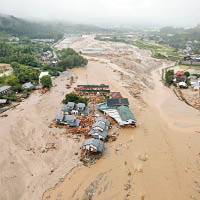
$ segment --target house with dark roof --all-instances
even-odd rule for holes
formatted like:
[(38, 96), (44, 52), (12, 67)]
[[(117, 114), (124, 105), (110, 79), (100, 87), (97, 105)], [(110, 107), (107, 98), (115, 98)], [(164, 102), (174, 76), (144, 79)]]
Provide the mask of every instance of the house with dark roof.
[(78, 113), (84, 115), (88, 115), (89, 113), (89, 109), (86, 105), (85, 103), (78, 103), (76, 106), (76, 111), (78, 111)]
[(91, 129), (88, 134), (88, 135), (94, 137), (92, 138), (103, 140), (104, 141), (108, 135), (108, 131), (107, 130), (103, 130), (103, 131)]
[(55, 120), (56, 118), (57, 123), (61, 124), (68, 125), (71, 127), (77, 127), (79, 126), (81, 121), (79, 119), (75, 119), (77, 118), (73, 115), (67, 115), (61, 114), (57, 114)]
[(88, 134), (88, 135), (94, 137), (92, 138), (98, 139), (105, 140), (108, 135), (108, 130), (110, 126), (110, 121), (102, 117), (98, 117), (100, 118), (97, 118), (92, 126), (92, 127), (89, 133)]
[(99, 104), (98, 103), (97, 108), (101, 111), (106, 115), (110, 116), (111, 118), (115, 119), (115, 120), (120, 126), (129, 125), (127, 124), (136, 125), (136, 120), (131, 111), (129, 108), (129, 103), (127, 98), (122, 98), (120, 99), (107, 99), (106, 103)]
[(102, 153), (104, 149), (104, 143), (100, 140), (92, 138), (87, 140), (83, 143), (82, 148), (82, 149), (90, 152), (97, 153)]
[(100, 122), (98, 121), (103, 122), (107, 125), (106, 126), (110, 127), (110, 121), (102, 117), (98, 117), (95, 121), (96, 122)]
[(108, 99), (107, 98), (106, 103), (109, 108), (118, 107), (123, 105), (124, 106), (129, 106), (129, 103), (128, 98), (111, 98), (113, 99)]
[(11, 86), (3, 86), (1, 87), (0, 88), (0, 92), (1, 96), (3, 94), (6, 94), (9, 90), (10, 92)]
[(102, 121), (97, 121), (96, 123), (96, 120), (92, 126), (92, 129), (95, 130), (97, 130), (102, 131), (106, 129), (106, 127), (105, 123), (101, 122)]
[(88, 115), (89, 113), (89, 108), (85, 105), (87, 104), (81, 103), (76, 104), (73, 102), (68, 102), (67, 104), (62, 107), (61, 111), (66, 114), (84, 115)]
[(72, 112), (75, 108), (75, 103), (73, 102), (68, 102), (67, 104), (62, 107), (61, 111), (64, 113), (71, 114)]

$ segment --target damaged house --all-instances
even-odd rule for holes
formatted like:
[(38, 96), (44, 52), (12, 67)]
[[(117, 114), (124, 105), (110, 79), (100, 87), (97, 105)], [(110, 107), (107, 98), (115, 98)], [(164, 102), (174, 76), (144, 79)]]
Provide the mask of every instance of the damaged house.
[(58, 124), (70, 125), (68, 126), (73, 127), (77, 127), (79, 126), (81, 121), (79, 119), (75, 119), (77, 118), (73, 115), (57, 114), (56, 116), (56, 120)]
[(89, 113), (89, 109), (86, 105), (85, 103), (78, 103), (76, 106), (76, 112), (77, 110), (79, 114), (84, 115), (88, 115)]
[(68, 102), (67, 104), (63, 106), (61, 110), (63, 113), (71, 115), (71, 114), (80, 115), (88, 115), (89, 113), (89, 109), (86, 105), (85, 103), (80, 103), (76, 104), (73, 102)]
[(68, 104), (64, 105), (61, 110), (63, 113), (71, 114), (72, 112), (75, 108), (75, 103), (73, 102), (68, 102)]
[(92, 138), (87, 140), (83, 143), (82, 149), (90, 152), (97, 153), (102, 153), (104, 149), (104, 143), (100, 140)]
[(107, 99), (105, 103), (99, 104), (98, 103), (97, 108), (101, 111), (106, 115), (110, 116), (111, 118), (115, 119), (115, 120), (120, 126), (129, 125), (136, 125), (136, 120), (129, 107), (129, 102), (127, 98), (113, 98), (111, 99)]
[(98, 118), (97, 118), (92, 127), (89, 133), (88, 134), (88, 135), (94, 137), (92, 138), (98, 139), (105, 140), (108, 135), (108, 131), (110, 126), (110, 121), (105, 119), (105, 118), (100, 117)]

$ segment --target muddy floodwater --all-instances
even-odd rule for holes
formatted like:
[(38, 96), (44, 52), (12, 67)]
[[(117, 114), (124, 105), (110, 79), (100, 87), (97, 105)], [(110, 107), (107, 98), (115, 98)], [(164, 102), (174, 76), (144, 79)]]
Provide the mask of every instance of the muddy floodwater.
[[(77, 38), (67, 42), (57, 44), (58, 48), (70, 47), (82, 52), (89, 60), (88, 66), (73, 69), (73, 71), (67, 71), (53, 80), (53, 87), (45, 94), (36, 91), (27, 99), (14, 109), (5, 112), (7, 117), (0, 117), (0, 150), (1, 154), (0, 161), (0, 200), (36, 200), (40, 199), (47, 200), (132, 200), (175, 200), (200, 199), (200, 149), (199, 145), (200, 137), (200, 113), (177, 98), (173, 91), (163, 85), (161, 81), (161, 68), (173, 65), (168, 61), (152, 59), (151, 53), (126, 44), (100, 41), (94, 40), (94, 35), (83, 38)], [(95, 164), (89, 167), (84, 167), (80, 161), (80, 149), (84, 138), (77, 139), (66, 134), (68, 130), (64, 128), (57, 128), (50, 126), (56, 115), (60, 111), (65, 94), (71, 92), (77, 84), (103, 84), (108, 84), (112, 92), (120, 92), (123, 97), (129, 98), (130, 107), (137, 120), (137, 128), (120, 128), (117, 140), (111, 143), (106, 143), (103, 155)], [(77, 78), (71, 89), (67, 89), (65, 85), (69, 83), (71, 74)]]
[[(134, 129), (120, 129), (120, 135), (116, 141), (105, 145), (105, 150), (101, 159), (94, 165), (90, 167), (78, 167), (67, 174), (62, 182), (58, 182), (56, 186), (51, 188), (44, 193), (43, 200), (68, 200), (72, 199), (79, 200), (87, 200), (91, 199), (98, 200), (120, 200), (124, 199), (151, 200), (173, 200), (200, 199), (200, 150), (199, 146), (200, 136), (200, 112), (177, 99), (173, 91), (163, 85), (160, 79), (161, 77), (160, 69), (170, 64), (166, 61), (157, 61), (150, 57), (148, 52), (136, 49), (132, 52), (135, 56), (147, 63), (143, 63), (144, 70), (138, 70), (137, 66), (128, 68), (116, 65), (115, 60), (111, 63), (109, 58), (96, 56), (97, 60), (90, 61), (87, 67), (74, 69), (75, 74), (78, 76), (78, 83), (87, 84), (103, 83), (109, 84), (112, 91), (117, 91), (121, 92), (122, 96), (129, 98), (130, 106), (138, 121), (138, 126)], [(112, 43), (106, 44), (98, 41), (94, 41), (92, 37), (88, 37), (73, 44), (73, 47), (80, 50), (94, 43), (98, 47), (102, 47), (102, 45), (113, 45)], [(141, 86), (137, 89), (135, 83), (121, 77), (122, 72), (124, 74), (128, 73), (129, 79), (136, 79)], [(140, 97), (136, 98), (130, 90), (136, 91), (140, 90)], [(148, 82), (146, 85), (142, 86), (142, 81), (145, 76)], [(132, 73), (131, 70), (135, 69), (136, 73)], [(149, 66), (149, 70), (144, 69)]]

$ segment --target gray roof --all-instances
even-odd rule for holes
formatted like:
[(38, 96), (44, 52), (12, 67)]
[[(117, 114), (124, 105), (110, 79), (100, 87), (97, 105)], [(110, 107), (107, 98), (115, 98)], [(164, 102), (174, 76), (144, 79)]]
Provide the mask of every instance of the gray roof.
[(89, 114), (90, 110), (87, 106), (84, 111), (84, 114), (87, 115)]
[(33, 88), (35, 86), (30, 82), (26, 83), (25, 82), (22, 86), (23, 89), (27, 88), (28, 89)]
[(86, 145), (90, 145), (91, 144), (95, 146), (96, 147), (98, 152), (103, 152), (104, 148), (104, 143), (100, 140), (92, 138), (87, 140), (83, 143), (82, 149), (86, 149)]
[(96, 122), (101, 121), (105, 122), (106, 126), (110, 127), (108, 126), (110, 126), (110, 121), (102, 117), (98, 117), (95, 121)]
[(99, 139), (98, 136), (93, 135), (95, 136), (92, 135), (96, 133), (104, 138), (106, 138), (108, 134), (108, 131), (106, 130), (102, 131), (96, 130), (91, 129), (93, 130), (90, 130), (88, 134), (89, 136), (93, 136), (95, 139)]
[(75, 121), (76, 117), (73, 115), (65, 115), (65, 119), (63, 120), (68, 121)]
[(108, 99), (106, 100), (107, 106), (112, 106), (110, 107), (115, 106), (119, 106), (123, 105), (128, 106), (129, 104), (128, 98), (111, 98), (113, 99)]
[(130, 107), (125, 106), (121, 106), (117, 108), (118, 112), (120, 116), (123, 121), (132, 120), (136, 123), (136, 120), (129, 108)]
[(66, 112), (70, 111), (69, 110), (68, 106), (66, 105), (64, 105), (61, 109), (61, 111)]
[(29, 94), (25, 93), (21, 95), (21, 98), (27, 98), (29, 96), (27, 95)]
[(100, 121), (96, 122), (92, 125), (92, 128), (99, 127), (103, 129), (103, 131), (106, 127), (106, 125), (105, 124), (100, 122)]
[(69, 115), (57, 114), (55, 119), (60, 123), (67, 124), (72, 127), (76, 127), (80, 125), (81, 120), (77, 119), (76, 118), (74, 115)]
[(67, 106), (73, 109), (75, 105), (75, 103), (73, 102), (69, 102), (68, 101)]
[(63, 120), (64, 116), (63, 114), (57, 114), (55, 119), (61, 121)]
[(0, 87), (0, 93), (10, 89), (12, 87), (10, 86), (4, 86)]
[(85, 106), (85, 103), (78, 103), (77, 106), (77, 108), (85, 108), (86, 104)]

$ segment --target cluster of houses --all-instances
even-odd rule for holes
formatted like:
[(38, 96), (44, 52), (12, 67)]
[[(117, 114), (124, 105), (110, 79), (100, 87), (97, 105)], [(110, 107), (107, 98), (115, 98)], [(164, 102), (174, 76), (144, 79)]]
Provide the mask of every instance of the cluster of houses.
[[(10, 86), (3, 86), (1, 87), (0, 88), (0, 96), (1, 97), (8, 94), (11, 90), (12, 92), (12, 87)], [(35, 84), (34, 86), (31, 82), (27, 82), (27, 83), (22, 84), (22, 89), (26, 89), (31, 90), (35, 88)], [(6, 105), (10, 102), (9, 101), (8, 99), (1, 99), (0, 97), (0, 104), (1, 107)], [(28, 94), (27, 93), (23, 93), (21, 96), (21, 98), (27, 98), (28, 96)]]
[[(187, 76), (186, 77), (185, 72), (181, 71), (177, 71), (174, 76), (174, 80), (173, 81), (177, 83), (177, 87), (183, 88), (187, 88), (188, 86), (186, 82), (187, 78)], [(198, 78), (195, 76), (192, 76), (188, 77), (188, 78), (190, 81), (190, 83), (191, 87), (195, 90), (199, 90), (200, 88), (200, 78)]]
[(181, 61), (181, 64), (188, 65), (200, 65), (200, 56), (194, 56), (196, 57), (189, 56), (185, 56), (183, 61)]
[[(105, 98), (105, 102), (97, 105), (97, 109), (104, 113), (104, 115), (108, 116), (114, 119), (120, 126), (131, 125), (136, 126), (136, 120), (134, 116), (129, 107), (129, 103), (128, 98), (123, 98), (120, 92), (110, 92), (108, 85), (100, 84), (102, 85), (78, 85), (75, 90), (80, 94), (93, 95), (105, 95), (109, 98)], [(102, 153), (104, 148), (104, 142), (108, 136), (108, 132), (111, 124), (110, 121), (102, 117), (98, 117), (93, 124), (89, 132), (87, 133), (90, 138), (83, 143), (82, 149), (94, 153)], [(76, 116), (80, 116), (88, 115), (90, 111), (89, 107), (83, 103), (79, 103), (69, 102), (61, 108), (61, 113), (56, 115), (56, 120), (58, 124), (68, 125), (70, 127), (79, 127), (81, 123), (80, 119), (76, 118)]]
[(81, 121), (78, 119), (76, 119), (76, 116), (83, 115), (88, 115), (90, 111), (88, 105), (87, 107), (85, 103), (80, 103), (76, 104), (73, 102), (69, 102), (61, 108), (61, 113), (56, 115), (56, 120), (58, 124), (69, 125), (71, 127), (77, 127), (79, 126)]
[[(95, 121), (91, 128), (91, 129), (88, 134), (91, 138), (87, 140), (83, 143), (82, 149), (85, 150), (96, 153), (102, 153), (104, 148), (104, 143), (101, 141), (104, 141), (108, 135), (108, 131), (110, 126), (110, 121), (102, 117), (98, 117)], [(76, 116), (82, 115), (88, 115), (90, 111), (89, 107), (85, 104), (83, 103), (79, 103), (77, 104), (73, 102), (69, 102), (61, 108), (61, 113), (56, 115), (56, 120), (58, 124), (67, 125), (70, 127), (79, 127), (80, 125), (81, 120), (76, 118)]]
[(88, 135), (92, 137), (84, 142), (82, 148), (84, 150), (86, 150), (90, 152), (97, 153), (102, 153), (104, 149), (104, 142), (108, 135), (108, 131), (110, 126), (110, 121), (102, 117), (98, 117), (95, 121)]
[[(12, 95), (13, 94), (12, 87), (8, 85), (6, 86), (4, 86), (0, 87), (0, 107), (2, 107), (6, 105), (10, 102), (8, 99), (3, 99), (2, 96), (4, 96), (8, 94), (10, 95), (10, 94)], [(22, 85), (22, 90), (25, 92), (19, 97), (23, 99), (28, 97), (28, 91), (35, 89), (36, 86), (32, 83), (31, 82), (27, 82), (23, 84)], [(49, 75), (49, 72), (41, 72), (39, 76), (39, 80), (41, 80), (42, 77), (46, 75)]]
[(58, 62), (58, 58), (55, 52), (49, 51), (45, 51), (47, 52), (43, 52), (43, 54), (36, 54), (35, 57), (41, 61), (41, 62), (46, 64), (50, 64), (54, 66), (56, 66), (57, 62)]

